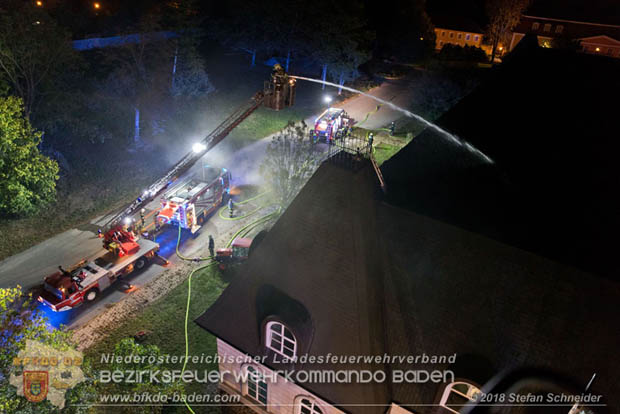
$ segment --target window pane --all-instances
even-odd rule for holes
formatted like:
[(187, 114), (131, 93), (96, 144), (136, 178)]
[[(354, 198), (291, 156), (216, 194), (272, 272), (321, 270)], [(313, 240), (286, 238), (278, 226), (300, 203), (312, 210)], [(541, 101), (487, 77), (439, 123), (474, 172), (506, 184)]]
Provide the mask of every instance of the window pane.
[(468, 392), (470, 387), (469, 386), (469, 385), (463, 383), (459, 383), (452, 386), (452, 389), (457, 391), (465, 395), (467, 395)]
[(455, 410), (458, 411), (470, 401), (468, 398), (463, 397), (458, 394), (454, 393), (450, 393), (448, 399), (445, 404), (446, 406)]
[(281, 351), (281, 342), (278, 341), (274, 339), (274, 340), (271, 341), (271, 343), (270, 347), (275, 350), (277, 351)]
[(282, 325), (281, 324), (273, 323), (275, 324), (271, 324), (270, 329), (271, 330), (275, 332), (279, 332), (281, 329)]
[(289, 339), (292, 340), (294, 340), (294, 338), (292, 334), (289, 329), (286, 329), (285, 327), (284, 332), (284, 336)]

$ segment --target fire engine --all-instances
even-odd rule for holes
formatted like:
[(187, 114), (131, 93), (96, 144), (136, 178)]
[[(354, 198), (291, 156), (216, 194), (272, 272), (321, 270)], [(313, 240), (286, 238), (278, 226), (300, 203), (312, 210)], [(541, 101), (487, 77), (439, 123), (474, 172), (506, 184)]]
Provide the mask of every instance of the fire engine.
[(330, 142), (346, 135), (352, 126), (353, 120), (343, 109), (335, 108), (328, 108), (316, 119), (314, 129), (311, 131), (312, 137), (315, 142), (320, 141)]
[(196, 233), (210, 214), (224, 202), (230, 191), (231, 174), (224, 168), (220, 169), (209, 167), (203, 167), (202, 172), (198, 172), (174, 186), (161, 197), (161, 209), (156, 216), (160, 226), (171, 224), (177, 225), (185, 229), (189, 229), (192, 234)]
[(85, 301), (94, 301), (102, 291), (108, 288), (116, 281), (122, 277), (145, 267), (156, 256), (160, 246), (153, 241), (143, 238), (139, 239), (131, 232), (118, 225), (105, 233), (103, 245), (106, 248), (91, 261), (84, 260), (65, 270), (59, 265), (59, 271), (46, 277), (44, 281), (43, 291), (37, 300), (55, 311), (67, 311), (80, 305)]

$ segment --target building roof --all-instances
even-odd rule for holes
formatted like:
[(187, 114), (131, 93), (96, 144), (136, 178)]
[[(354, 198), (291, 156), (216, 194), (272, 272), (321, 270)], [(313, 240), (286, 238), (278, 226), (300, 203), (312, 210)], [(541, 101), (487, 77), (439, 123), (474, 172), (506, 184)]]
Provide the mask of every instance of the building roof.
[(620, 149), (618, 126), (612, 119), (620, 89), (620, 63), (615, 59), (540, 48), (524, 40), (505, 63), (482, 85), (458, 103), (438, 121), (443, 127), (468, 141), (496, 162), (487, 166), (474, 155), (463, 158), (458, 149), (434, 148), (443, 139), (431, 130), (427, 130), (383, 166), (384, 177), (390, 190), (388, 194), (390, 202), (491, 237), (501, 241), (606, 277), (617, 279), (620, 274), (620, 264), (615, 258), (616, 237), (620, 232), (620, 199), (616, 196), (620, 180), (620, 167), (616, 155)]
[(473, 33), (482, 34), (483, 32), (480, 26), (476, 22), (469, 18), (461, 15), (442, 15), (438, 14), (431, 16), (431, 20), (433, 24), (436, 28), (447, 29)]
[(618, 12), (618, 2), (614, 0), (535, 0), (526, 13), (527, 15), (583, 22), (620, 25), (620, 15)]
[[(595, 36), (606, 35), (616, 39), (620, 39), (620, 25), (605, 24), (589, 22), (557, 19), (536, 16), (524, 15), (517, 26), (512, 30), (516, 33), (531, 33), (545, 37), (559, 37), (569, 39), (578, 39)], [(544, 26), (549, 23), (552, 29), (548, 32), (544, 31)], [(537, 30), (533, 29), (533, 22), (538, 22), (539, 26)], [(556, 31), (557, 26), (562, 26), (561, 32)]]
[[(268, 318), (282, 319), (300, 340), (300, 354), (321, 355), (457, 355), (457, 365), (385, 364), (383, 369), (454, 369), (457, 376), (483, 384), (493, 373), (522, 366), (546, 366), (585, 385), (595, 371), (598, 375), (591, 391), (605, 395), (611, 407), (619, 403), (615, 378), (620, 362), (614, 355), (619, 339), (614, 320), (620, 289), (617, 281), (594, 274), (614, 261), (587, 265), (613, 251), (614, 244), (589, 244), (619, 228), (611, 213), (616, 206), (608, 197), (618, 177), (616, 166), (607, 162), (615, 153), (613, 125), (596, 126), (616, 108), (592, 104), (618, 91), (602, 91), (602, 85), (614, 80), (606, 59), (536, 50), (514, 53), (493, 77), (439, 120), (441, 125), (469, 140), (496, 161), (491, 165), (468, 149), (427, 131), (417, 137), (382, 168), (388, 187), (388, 197), (382, 200), (370, 163), (355, 171), (330, 162), (324, 163), (259, 246), (239, 274), (213, 306), (197, 319), (198, 324), (237, 349), (252, 355), (265, 355), (261, 328)], [(407, 407), (421, 414), (436, 410), (423, 404), (437, 404), (442, 386), (435, 384), (385, 384), (299, 384), (349, 413), (384, 413), (388, 403), (423, 405)], [(569, 255), (577, 255), (581, 269), (576, 268)], [(550, 251), (543, 248), (553, 241), (561, 244)]]

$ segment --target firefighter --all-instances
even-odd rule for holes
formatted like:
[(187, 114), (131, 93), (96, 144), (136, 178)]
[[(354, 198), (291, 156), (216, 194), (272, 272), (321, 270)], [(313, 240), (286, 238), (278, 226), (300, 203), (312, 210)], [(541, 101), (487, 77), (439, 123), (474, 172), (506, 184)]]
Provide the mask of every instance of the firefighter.
[(232, 218), (233, 218), (234, 203), (231, 196), (228, 201), (229, 217)]
[(145, 210), (143, 207), (140, 211), (141, 228), (144, 228), (145, 226)]
[(215, 256), (214, 251), (214, 240), (212, 236), (213, 235), (209, 235), (208, 247), (210, 254), (211, 257), (213, 257)]
[(393, 136), (395, 131), (395, 123), (396, 122), (392, 121), (389, 130), (390, 128), (390, 135)]
[(372, 153), (373, 142), (374, 140), (374, 136), (372, 132), (371, 131), (368, 135), (368, 146), (371, 153)]

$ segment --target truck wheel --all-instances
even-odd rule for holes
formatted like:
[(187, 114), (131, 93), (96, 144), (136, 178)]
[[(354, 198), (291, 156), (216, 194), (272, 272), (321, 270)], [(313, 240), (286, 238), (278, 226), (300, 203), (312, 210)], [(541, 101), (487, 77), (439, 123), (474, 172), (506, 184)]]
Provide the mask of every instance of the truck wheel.
[(146, 258), (142, 257), (141, 257), (135, 262), (134, 267), (136, 270), (140, 270), (144, 268), (146, 266), (147, 262)]
[(98, 294), (98, 290), (94, 289), (92, 289), (85, 294), (85, 299), (90, 302), (94, 301), (97, 298)]

